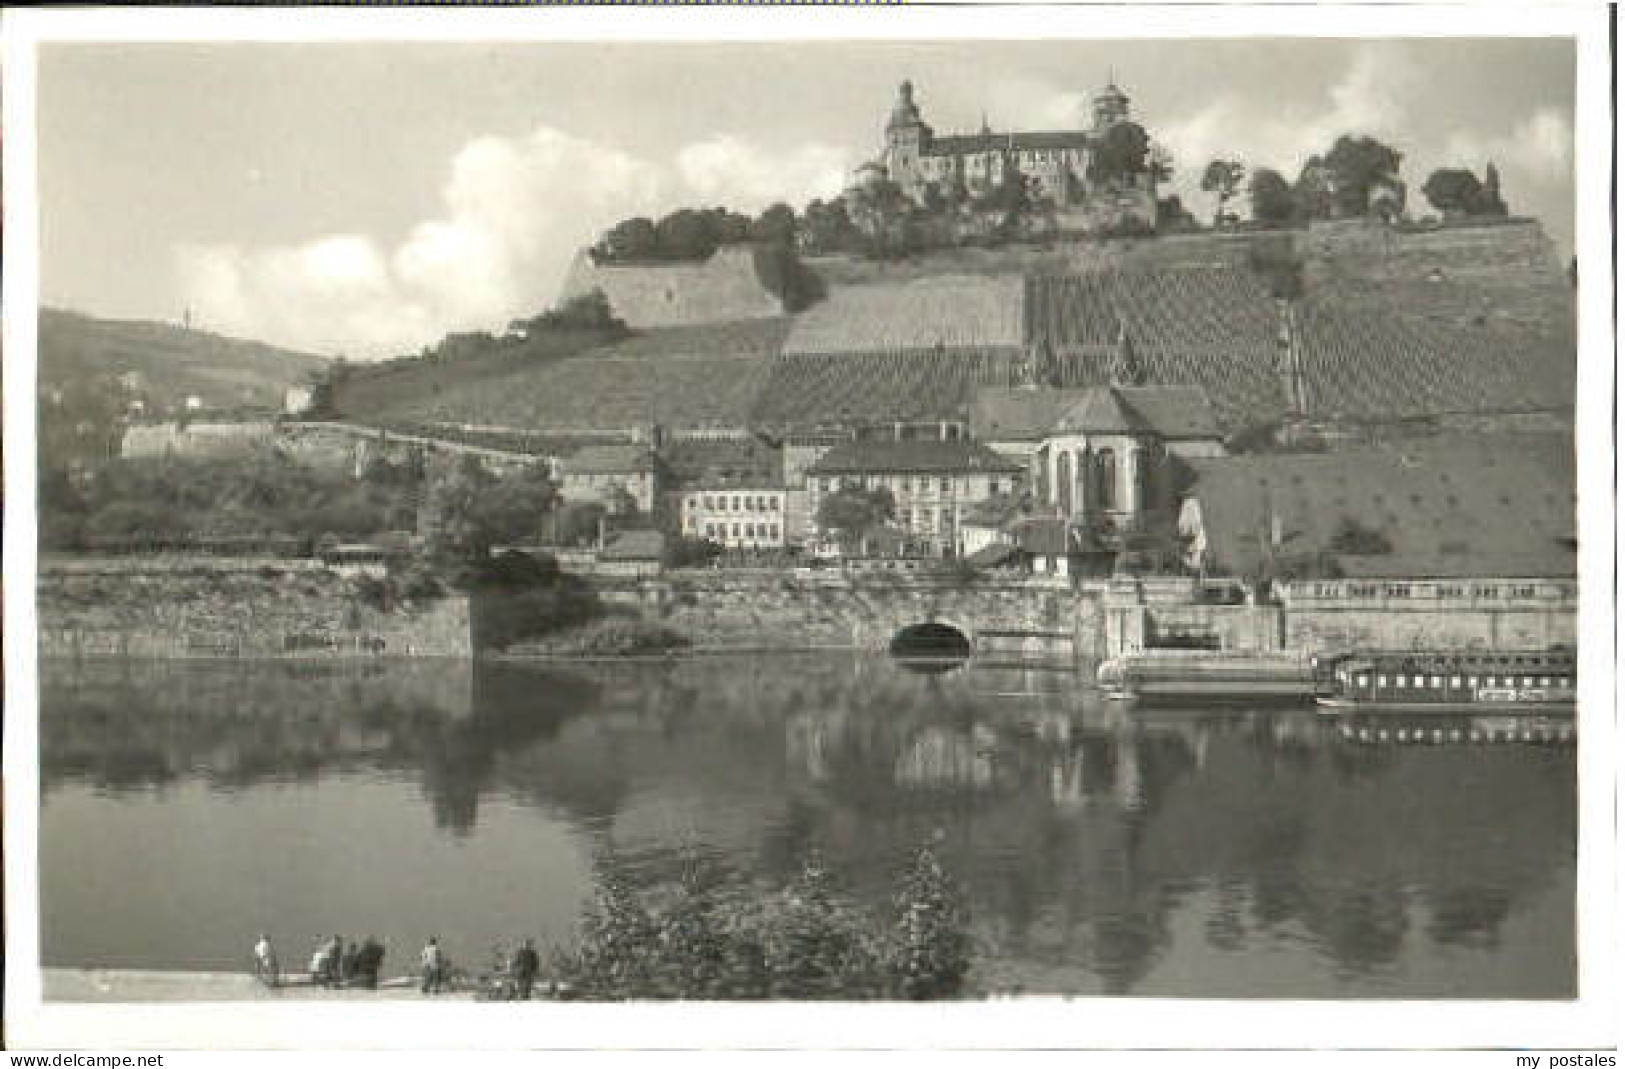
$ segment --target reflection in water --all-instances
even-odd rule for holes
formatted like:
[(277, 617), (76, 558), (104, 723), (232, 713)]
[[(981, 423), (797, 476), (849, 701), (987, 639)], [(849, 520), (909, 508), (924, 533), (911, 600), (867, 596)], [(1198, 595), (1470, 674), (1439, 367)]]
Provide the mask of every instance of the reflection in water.
[[(386, 886), (418, 886), (423, 861), (468, 868), (437, 893), (438, 928), (456, 934), (455, 910), (477, 897), (481, 910), (540, 916), (538, 929), (563, 939), (597, 855), (609, 850), (634, 879), (663, 879), (696, 850), (771, 880), (786, 880), (813, 849), (862, 897), (883, 897), (913, 846), (929, 838), (966, 886), (984, 948), (986, 983), (1083, 992), (1203, 995), (1571, 995), (1573, 988), (1574, 752), (1561, 746), (1350, 746), (1310, 713), (1134, 713), (1077, 687), (1078, 676), (1026, 666), (916, 676), (879, 657), (832, 655), (688, 660), (661, 664), (525, 666), (80, 665), (45, 671), (41, 732), (47, 901), (56, 888), (104, 877), (96, 866), (140, 866), (142, 858), (87, 856), (69, 840), (114, 805), (155, 835), (192, 818), (172, 790), (203, 784), (216, 801), (185, 801), (215, 815), (292, 785), (308, 791), (321, 819), (350, 824), (383, 788), (394, 837), (369, 852), (365, 871)], [(181, 967), (219, 959), (219, 951), (183, 925), (164, 933), (162, 956), (134, 944), (106, 951), (120, 962)], [(101, 954), (74, 935), (87, 922), (70, 896), (46, 917), (46, 961)], [(310, 813), (264, 806), (249, 835), (307, 835)], [(206, 855), (195, 859), (203, 885), (253, 879)], [(135, 898), (140, 923), (112, 926), (111, 942), (163, 922), (158, 907)], [(433, 831), (397, 824), (425, 801)], [(222, 929), (249, 931), (256, 918), (222, 918)], [(470, 919), (466, 943), (488, 936)], [(419, 915), (397, 921), (408, 939)]]

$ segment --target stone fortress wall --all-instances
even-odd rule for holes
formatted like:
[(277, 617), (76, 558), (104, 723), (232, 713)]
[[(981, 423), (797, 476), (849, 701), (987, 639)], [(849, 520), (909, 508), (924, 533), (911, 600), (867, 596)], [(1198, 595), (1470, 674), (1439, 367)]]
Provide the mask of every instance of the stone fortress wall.
[(723, 247), (704, 262), (645, 265), (596, 265), (584, 250), (573, 262), (561, 289), (560, 303), (596, 290), (602, 290), (615, 314), (635, 329), (774, 317), (785, 313), (784, 302), (764, 285), (756, 266), (754, 249), (746, 245)]
[[(807, 265), (833, 293), (957, 276), (1086, 273), (1104, 270), (1242, 268), (1270, 247), (1303, 260), (1309, 292), (1332, 291), (1352, 280), (1383, 286), (1385, 298), (1408, 286), (1419, 306), (1466, 298), (1489, 314), (1525, 325), (1560, 328), (1573, 319), (1569, 281), (1550, 240), (1537, 220), (1515, 219), (1495, 224), (1401, 230), (1362, 220), (1333, 221), (1295, 230), (1210, 232), (1105, 241), (1062, 241), (1047, 245), (942, 250), (901, 262), (872, 262), (849, 257), (809, 257)], [(703, 264), (596, 267), (582, 252), (562, 289), (565, 298), (601, 288), (615, 310), (636, 329), (777, 316), (785, 312), (782, 302), (760, 283), (747, 247), (724, 248)]]

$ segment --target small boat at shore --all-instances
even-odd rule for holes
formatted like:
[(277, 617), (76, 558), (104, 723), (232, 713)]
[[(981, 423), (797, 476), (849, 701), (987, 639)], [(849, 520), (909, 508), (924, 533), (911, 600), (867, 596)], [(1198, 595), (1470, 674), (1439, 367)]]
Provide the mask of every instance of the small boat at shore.
[(1145, 702), (1307, 702), (1315, 697), (1317, 681), (1314, 658), (1302, 653), (1259, 651), (1214, 651), (1179, 649), (1149, 649), (1108, 659), (1099, 666), (1096, 680), (1109, 699)]
[(1545, 650), (1397, 651), (1359, 651), (1319, 659), (1323, 688), (1315, 700), (1324, 714), (1372, 712), (1407, 714), (1573, 714), (1576, 698), (1576, 657), (1574, 649)]

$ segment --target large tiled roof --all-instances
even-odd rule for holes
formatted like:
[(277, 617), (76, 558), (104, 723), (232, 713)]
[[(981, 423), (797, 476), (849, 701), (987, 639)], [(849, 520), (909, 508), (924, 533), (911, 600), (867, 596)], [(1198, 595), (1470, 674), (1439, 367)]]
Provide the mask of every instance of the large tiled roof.
[(1170, 440), (1218, 438), (1221, 434), (1217, 415), (1204, 390), (1195, 386), (1173, 385), (1121, 386), (1116, 390), (1130, 406), (1142, 415), (1161, 437)]
[(1076, 400), (1063, 411), (1055, 427), (1056, 431), (1113, 434), (1139, 434), (1152, 432), (1154, 428), (1144, 416), (1125, 403), (1123, 398), (1117, 390), (1107, 385), (1083, 389)]
[(915, 281), (832, 288), (827, 298), (799, 315), (782, 349), (787, 353), (833, 353), (943, 348), (1018, 347), (1024, 343), (1023, 281), (1020, 275), (985, 276), (960, 275), (931, 277)]
[(981, 444), (961, 441), (919, 440), (864, 440), (840, 444), (833, 448), (808, 469), (812, 474), (911, 472), (931, 473), (996, 472), (1020, 471), (1020, 466)]
[(779, 485), (782, 477), (782, 462), (777, 451), (752, 438), (741, 440), (693, 440), (669, 442), (662, 448), (662, 456), (675, 479), (684, 486), (705, 488), (737, 486), (765, 487)]
[(1220, 569), (1244, 573), (1263, 557), (1272, 525), (1281, 531), (1280, 555), (1328, 553), (1333, 535), (1346, 518), (1383, 536), (1393, 550), (1389, 554), (1341, 556), (1350, 574), (1422, 577), (1462, 575), (1573, 575), (1575, 570), (1575, 469), (1572, 438), (1561, 434), (1508, 434), (1431, 439), (1380, 449), (1328, 454), (1250, 455), (1189, 461), (1210, 555)]
[(975, 392), (970, 411), (971, 432), (977, 439), (985, 441), (1015, 441), (1041, 439), (1053, 429), (1061, 414), (1076, 398), (1079, 390), (1031, 386), (997, 386), (982, 387)]
[(867, 425), (901, 421), (960, 420), (966, 418), (971, 398), (979, 387), (1008, 382), (1017, 349), (909, 349), (833, 354), (787, 354), (774, 361), (752, 411), (753, 425), (780, 431), (837, 424)]

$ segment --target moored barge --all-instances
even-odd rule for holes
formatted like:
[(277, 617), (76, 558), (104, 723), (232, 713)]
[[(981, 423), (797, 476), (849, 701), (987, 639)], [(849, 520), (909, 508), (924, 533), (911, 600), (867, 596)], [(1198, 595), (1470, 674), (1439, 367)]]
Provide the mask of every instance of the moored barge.
[(1322, 687), (1316, 702), (1325, 713), (1383, 712), (1408, 714), (1523, 713), (1572, 714), (1576, 699), (1576, 654), (1571, 648), (1546, 650), (1396, 651), (1360, 651), (1319, 659)]
[(1116, 700), (1151, 702), (1216, 701), (1271, 701), (1308, 702), (1318, 692), (1314, 661), (1305, 655), (1290, 652), (1166, 650), (1151, 649), (1118, 656), (1103, 662), (1097, 672), (1097, 681), (1107, 697)]

